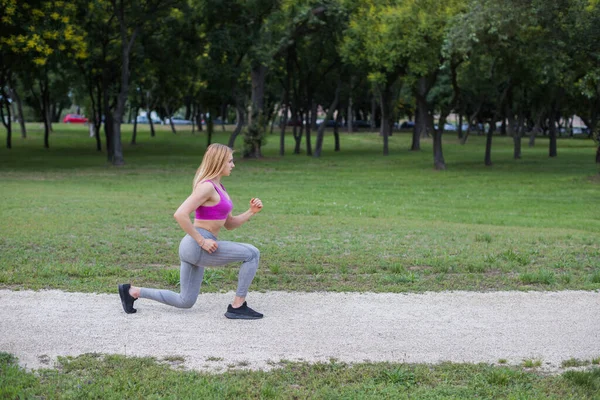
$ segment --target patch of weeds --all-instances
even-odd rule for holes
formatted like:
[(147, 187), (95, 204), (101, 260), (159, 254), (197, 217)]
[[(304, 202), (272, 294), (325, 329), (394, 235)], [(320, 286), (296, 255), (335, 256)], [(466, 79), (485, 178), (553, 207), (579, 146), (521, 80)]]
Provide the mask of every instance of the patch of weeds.
[(510, 249), (501, 254), (501, 257), (510, 262), (513, 262), (523, 266), (527, 265), (531, 262), (528, 256), (521, 254), (511, 249)]
[(574, 358), (570, 358), (572, 359), (564, 360), (560, 365), (564, 368), (575, 367), (579, 367), (583, 366), (590, 365), (590, 361), (586, 360), (581, 360)]
[(507, 364), (508, 361), (505, 359), (499, 359), (498, 362), (500, 364)]
[(593, 283), (600, 283), (600, 270), (596, 270), (591, 276), (590, 274), (590, 281)]
[(417, 384), (416, 378), (414, 372), (407, 370), (403, 368), (394, 368), (394, 369), (382, 371), (376, 379), (377, 382), (404, 386), (404, 387), (408, 388)]
[(4, 352), (0, 352), (0, 367), (1, 367), (5, 365), (10, 365), (17, 364), (17, 358), (13, 355), (9, 353)]
[(166, 269), (168, 270), (163, 270), (162, 273), (163, 278), (169, 285), (178, 286), (180, 285), (180, 271), (176, 269)]
[(589, 371), (568, 371), (563, 374), (563, 378), (579, 386), (581, 386), (593, 391), (600, 391), (600, 368), (595, 368)]
[(238, 277), (239, 271), (237, 268), (231, 268), (224, 270), (224, 278), (228, 281), (236, 281)]
[(280, 393), (277, 390), (271, 383), (267, 382), (264, 382), (260, 389), (261, 398), (266, 399), (273, 399), (279, 397)]
[(391, 272), (395, 274), (402, 274), (406, 272), (406, 270), (404, 266), (400, 264), (394, 264), (389, 268), (390, 272)]
[(386, 275), (380, 280), (384, 283), (400, 284), (403, 283), (413, 283), (419, 279), (418, 275), (414, 273), (407, 273), (409, 274), (397, 275)]
[(211, 285), (222, 278), (224, 274), (223, 270), (215, 269), (205, 269), (204, 275), (203, 278), (203, 284), (207, 285)]
[(555, 261), (554, 267), (557, 269), (565, 269), (563, 270), (571, 269), (575, 266), (573, 261), (567, 259), (563, 257), (556, 262)]
[(222, 361), (225, 359), (221, 357), (219, 357), (211, 356), (206, 358), (206, 361), (211, 361), (215, 362)]
[(554, 272), (542, 269), (535, 272), (529, 272), (520, 274), (519, 278), (523, 283), (528, 284), (544, 284), (551, 285), (556, 281)]
[(527, 360), (523, 360), (522, 365), (523, 367), (528, 368), (537, 368), (541, 366), (542, 365), (542, 361), (539, 359), (525, 359)]
[(600, 357), (592, 359), (591, 363), (594, 365), (600, 365)]
[(507, 386), (515, 382), (517, 382), (520, 374), (520, 372), (504, 367), (502, 368), (493, 369), (486, 375), (486, 380), (489, 384), (497, 386)]
[(270, 265), (269, 268), (270, 272), (274, 274), (279, 274), (281, 269), (279, 265)]
[(484, 257), (484, 262), (489, 265), (493, 265), (497, 263), (498, 259), (496, 255), (492, 254), (486, 254)]
[(470, 264), (466, 266), (466, 268), (467, 272), (472, 273), (483, 273), (489, 268), (484, 264), (476, 263), (478, 264)]
[(324, 269), (321, 265), (311, 264), (312, 265), (308, 265), (307, 268), (306, 268), (309, 273), (309, 274), (316, 275), (323, 273)]
[(250, 362), (245, 360), (243, 361), (238, 362), (238, 366), (242, 367), (246, 367), (250, 365)]
[(571, 273), (565, 273), (558, 276), (561, 283), (566, 284), (568, 284), (572, 282), (573, 277)]
[(477, 234), (475, 237), (475, 241), (478, 242), (483, 242), (490, 243), (492, 242), (492, 238), (490, 234), (486, 233), (484, 234)]
[(445, 274), (451, 272), (453, 269), (453, 267), (445, 263), (440, 263), (434, 266), (434, 271), (438, 273)]

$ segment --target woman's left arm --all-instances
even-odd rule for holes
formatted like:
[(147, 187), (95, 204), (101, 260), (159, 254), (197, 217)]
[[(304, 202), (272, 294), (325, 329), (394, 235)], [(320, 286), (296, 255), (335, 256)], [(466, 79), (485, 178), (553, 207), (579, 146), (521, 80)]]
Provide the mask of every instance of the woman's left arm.
[(255, 214), (261, 211), (263, 206), (262, 201), (258, 198), (254, 198), (250, 200), (250, 208), (245, 212), (236, 216), (234, 216), (230, 213), (225, 222), (224, 226), (227, 230), (231, 230), (236, 228), (240, 226), (246, 222)]

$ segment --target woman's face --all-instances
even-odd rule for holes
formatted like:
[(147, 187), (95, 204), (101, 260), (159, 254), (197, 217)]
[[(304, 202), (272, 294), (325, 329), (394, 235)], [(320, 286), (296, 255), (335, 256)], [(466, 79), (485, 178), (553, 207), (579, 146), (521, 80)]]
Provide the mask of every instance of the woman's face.
[(228, 176), (230, 175), (232, 170), (235, 166), (233, 158), (233, 154), (229, 154), (222, 171), (222, 175), (224, 176)]

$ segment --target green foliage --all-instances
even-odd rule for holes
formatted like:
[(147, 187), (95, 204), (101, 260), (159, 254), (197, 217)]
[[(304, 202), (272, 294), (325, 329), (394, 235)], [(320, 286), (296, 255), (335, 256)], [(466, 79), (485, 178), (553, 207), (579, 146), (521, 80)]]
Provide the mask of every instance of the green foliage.
[(600, 368), (595, 368), (589, 371), (568, 371), (564, 373), (564, 379), (578, 386), (583, 387), (592, 392), (598, 393), (600, 390)]
[[(13, 363), (0, 363), (0, 393), (6, 398), (161, 398), (165, 397), (188, 398), (238, 398), (253, 399), (276, 398), (292, 399), (299, 398), (392, 398), (399, 399), (422, 398), (516, 398), (539, 399), (593, 399), (600, 387), (600, 368), (584, 372), (568, 371), (561, 375), (544, 375), (515, 368), (460, 364), (419, 365), (380, 363), (369, 363), (350, 365), (334, 360), (314, 364), (281, 362), (270, 371), (241, 371), (234, 365), (227, 371), (218, 374), (176, 370), (168, 367), (171, 362), (180, 362), (181, 358), (173, 357), (160, 361), (154, 359), (92, 354), (75, 357), (60, 358), (60, 369), (28, 372)], [(224, 361), (217, 357), (207, 357), (208, 364)]]
[(261, 147), (265, 145), (267, 141), (267, 137), (266, 133), (267, 127), (267, 122), (263, 112), (255, 114), (251, 122), (244, 131), (244, 149), (243, 153), (244, 157), (251, 157), (258, 158), (262, 156), (260, 152)]

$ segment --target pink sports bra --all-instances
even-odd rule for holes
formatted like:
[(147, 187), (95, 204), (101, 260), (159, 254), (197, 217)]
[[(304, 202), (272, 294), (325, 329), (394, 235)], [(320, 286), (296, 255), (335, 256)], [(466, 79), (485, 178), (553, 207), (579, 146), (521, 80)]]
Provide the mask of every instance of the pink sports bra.
[(211, 206), (199, 206), (196, 210), (195, 214), (195, 218), (201, 220), (222, 220), (226, 219), (233, 208), (233, 204), (228, 196), (224, 187), (221, 183), (222, 190), (210, 180), (206, 180), (213, 185), (220, 197), (220, 200), (218, 204)]

